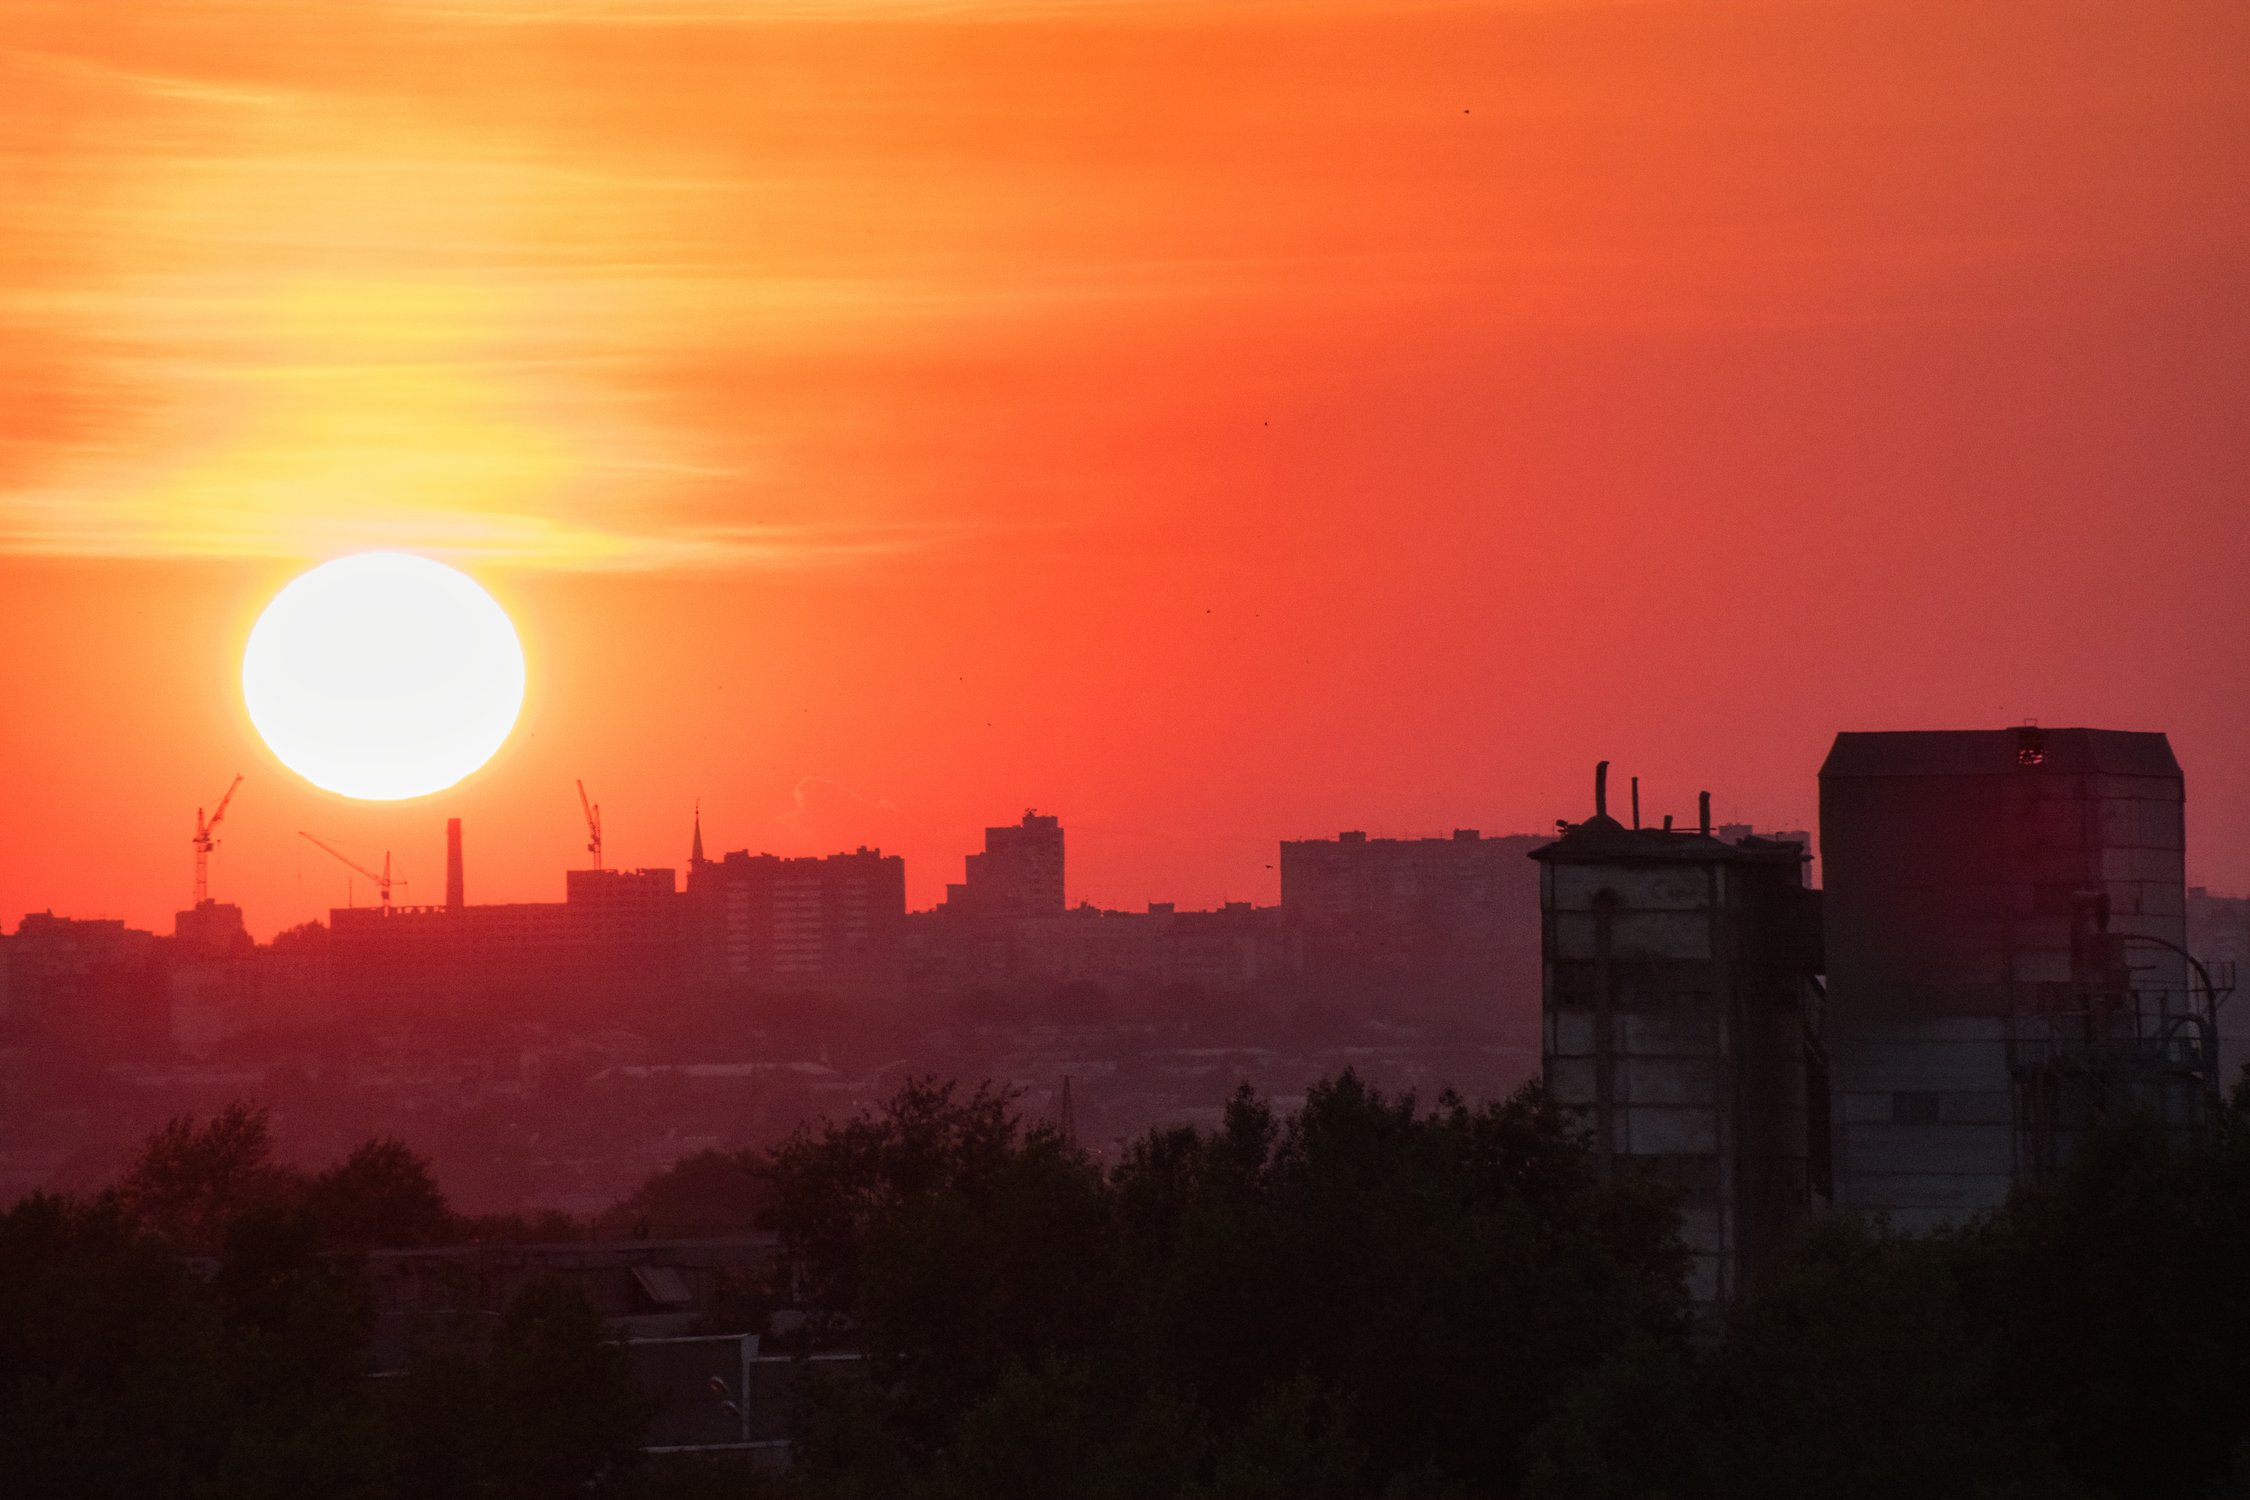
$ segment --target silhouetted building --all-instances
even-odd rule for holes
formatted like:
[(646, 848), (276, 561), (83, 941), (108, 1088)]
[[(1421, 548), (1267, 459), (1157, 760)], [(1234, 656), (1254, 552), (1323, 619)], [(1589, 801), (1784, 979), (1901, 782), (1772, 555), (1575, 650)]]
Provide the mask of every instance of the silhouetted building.
[(913, 915), (909, 922), (910, 978), (915, 988), (943, 993), (982, 989), (1015, 990), (1087, 986), (1113, 996), (1146, 993), (1178, 987), (1225, 994), (1298, 977), (1303, 969), (1303, 933), (1283, 920), (1280, 909), (1232, 902), (1217, 910), (1180, 912), (1170, 903), (1151, 903), (1144, 912), (1105, 910), (1086, 904), (1058, 914), (1040, 916), (970, 915), (947, 909)]
[(948, 885), (943, 909), (954, 912), (1016, 916), (1056, 915), (1066, 910), (1064, 832), (1057, 817), (1028, 810), (1019, 824), (986, 828), (984, 851), (966, 856), (964, 882)]
[(870, 995), (896, 994), (903, 980), (906, 903), (904, 860), (868, 848), (822, 857), (787, 858), (737, 851), (716, 862), (701, 859), (698, 835), (698, 857), (690, 861), (687, 916), (690, 971), (702, 981), (766, 991)]
[(1832, 1067), (1837, 1206), (1885, 1214), (1914, 1231), (1998, 1204), (2014, 1183), (2047, 1178), (2101, 1115), (2136, 1108), (2190, 1134), (2204, 1125), (2216, 1082), (2211, 999), (2192, 985), (2185, 953), (2183, 775), (2163, 734), (2026, 727), (2000, 730), (1839, 734), (1820, 775), (1829, 995), (1826, 1041)]
[(256, 950), (239, 906), (206, 899), (192, 909), (176, 913), (172, 960), (166, 980), (170, 1035), (175, 1046), (191, 1054), (201, 1054), (248, 1026), (252, 1012), (253, 966)]
[(1258, 907), (1248, 902), (1229, 902), (1214, 910), (1179, 912), (1169, 903), (1151, 904), (1150, 914), (1162, 933), (1160, 981), (1167, 987), (1186, 987), (1218, 992), (1245, 990), (1270, 981), (1294, 980), (1303, 974), (1303, 930), (1287, 922), (1280, 907)]
[(236, 904), (205, 900), (192, 909), (175, 913), (174, 941), (181, 952), (201, 956), (240, 956), (255, 947), (247, 930), (242, 909)]
[(566, 872), (566, 903), (572, 923), (598, 976), (606, 984), (668, 990), (681, 974), (677, 875), (673, 869), (577, 870)]
[(1597, 774), (1596, 813), (1530, 854), (1538, 862), (1543, 954), (1543, 1075), (1556, 1101), (1583, 1112), (1602, 1174), (1631, 1170), (1657, 1175), (1680, 1195), (1684, 1238), (1695, 1259), (1690, 1289), (1701, 1302), (1730, 1301), (1755, 1282), (1824, 1191), (1825, 1090), (1818, 1066), (1818, 896), (1804, 887), (1805, 846), (1752, 836), (1728, 842), (1710, 834), (1707, 811), (1694, 830), (1626, 826), (1606, 813), (1606, 762)]
[(1478, 830), (1463, 828), (1448, 838), (1373, 838), (1354, 830), (1332, 839), (1285, 841), (1280, 846), (1281, 912), (1303, 935), (1305, 968), (1309, 982), (1369, 1004), (1409, 1002), (1486, 1015), (1516, 1009), (1528, 1031), (1539, 984), (1538, 878), (1524, 857), (1543, 841), (1529, 836), (1482, 837)]
[(122, 920), (65, 918), (42, 912), (24, 915), (8, 945), (8, 1018), (16, 1034), (109, 1051), (143, 1049), (164, 1037), (166, 1020), (164, 943), (152, 933), (128, 927)]
[(342, 908), (330, 910), (328, 966), (338, 1000), (347, 1010), (448, 1007), (496, 997), (525, 1002), (630, 999), (674, 991), (682, 975), (681, 928), (676, 872), (668, 869), (600, 870), (566, 871), (566, 901), (557, 903)]

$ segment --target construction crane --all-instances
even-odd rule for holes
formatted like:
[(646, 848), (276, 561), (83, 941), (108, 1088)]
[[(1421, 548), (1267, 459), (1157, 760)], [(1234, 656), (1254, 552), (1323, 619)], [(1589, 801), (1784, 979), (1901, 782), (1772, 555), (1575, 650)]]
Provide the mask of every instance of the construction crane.
[(389, 851), (384, 852), (382, 868), (380, 874), (367, 868), (331, 845), (308, 832), (300, 831), (300, 836), (375, 883), (381, 908), (387, 913), (392, 906), (392, 886), (408, 884), (404, 879), (394, 880), (391, 871), (391, 857)]
[(195, 850), (194, 897), (196, 906), (200, 907), (208, 901), (208, 861), (217, 841), (214, 834), (243, 778), (239, 772), (207, 819), (202, 808), (197, 809), (196, 831), (191, 841)]
[(602, 831), (599, 805), (591, 802), (582, 779), (576, 783), (589, 833), (587, 848), (592, 858), (592, 867), (597, 870), (602, 868)]

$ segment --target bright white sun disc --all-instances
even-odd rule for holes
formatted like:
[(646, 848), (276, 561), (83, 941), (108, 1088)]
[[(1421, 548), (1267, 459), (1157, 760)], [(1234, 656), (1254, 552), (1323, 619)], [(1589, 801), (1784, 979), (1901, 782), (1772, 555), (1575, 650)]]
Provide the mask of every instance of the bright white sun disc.
[(243, 659), (243, 687), (248, 714), (261, 737), (285, 765), (317, 786), (352, 798), (397, 801), (450, 787), (485, 764), (507, 739), (521, 710), (525, 686), (525, 661), (515, 629), (500, 605), (468, 575), (425, 557), (381, 551), (338, 558), (298, 576), (276, 595), (252, 628)]

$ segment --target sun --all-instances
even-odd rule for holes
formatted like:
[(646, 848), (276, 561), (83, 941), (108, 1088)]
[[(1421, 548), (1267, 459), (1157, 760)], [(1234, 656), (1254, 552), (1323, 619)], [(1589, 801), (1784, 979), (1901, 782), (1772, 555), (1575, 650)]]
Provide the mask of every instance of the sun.
[(283, 764), (318, 787), (360, 800), (400, 800), (442, 791), (482, 767), (504, 743), (518, 718), (525, 692), (525, 658), (515, 628), (500, 605), (467, 574), (422, 556), (375, 551), (334, 559), (299, 576), (275, 594), (250, 633), (243, 660), (243, 688), (248, 714), (261, 737)]

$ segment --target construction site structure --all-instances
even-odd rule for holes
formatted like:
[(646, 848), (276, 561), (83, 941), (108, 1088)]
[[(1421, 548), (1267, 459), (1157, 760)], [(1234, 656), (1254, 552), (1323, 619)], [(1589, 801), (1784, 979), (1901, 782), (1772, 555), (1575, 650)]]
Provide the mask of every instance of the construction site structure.
[(589, 836), (586, 846), (591, 857), (591, 868), (598, 870), (603, 868), (603, 842), (600, 807), (591, 800), (582, 779), (576, 783)]
[(216, 832), (243, 777), (238, 773), (207, 818), (200, 807), (197, 811), (196, 831), (191, 840), (195, 853), (194, 874), (194, 906), (199, 909), (209, 902), (208, 868), (210, 856), (216, 846)]
[(1626, 826), (1607, 812), (1606, 762), (1596, 770), (1595, 814), (1529, 854), (1541, 867), (1543, 1072), (1549, 1094), (1584, 1121), (1601, 1174), (1644, 1173), (1669, 1185), (1679, 1198), (1692, 1265), (1691, 1292), (1704, 1305), (1731, 1301), (1757, 1281), (1826, 1192), (1826, 1086), (1821, 1061), (1818, 895), (1805, 887), (1806, 848), (1799, 842), (1749, 836), (1729, 841), (1712, 835), (1707, 792), (1695, 828)]
[(300, 836), (375, 884), (381, 909), (387, 912), (391, 908), (394, 887), (408, 884), (403, 878), (393, 878), (390, 851), (384, 851), (382, 866), (379, 872), (361, 864), (329, 843), (308, 832), (300, 831)]
[(2164, 734), (2029, 726), (1994, 730), (1839, 734), (1821, 772), (1821, 836), (1837, 1203), (1919, 1231), (1999, 1204), (2015, 1184), (2050, 1179), (2094, 1125), (2128, 1111), (2146, 1115), (2186, 1138), (2207, 1129), (2217, 1097), (2216, 1009), (2225, 989), (2185, 948), (2184, 777)]

